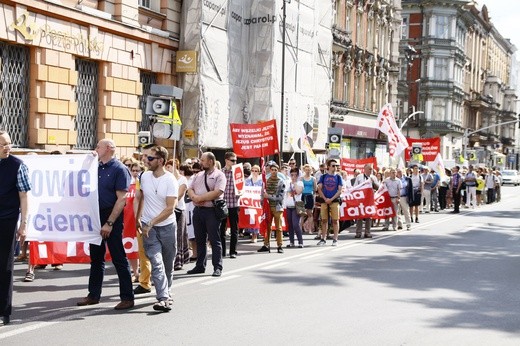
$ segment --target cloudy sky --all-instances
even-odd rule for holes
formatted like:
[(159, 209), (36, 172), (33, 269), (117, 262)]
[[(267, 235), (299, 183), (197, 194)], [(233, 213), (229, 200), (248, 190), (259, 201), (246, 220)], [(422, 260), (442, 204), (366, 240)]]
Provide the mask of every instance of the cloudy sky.
[(520, 0), (477, 0), (480, 9), (484, 3), (487, 7), (491, 20), (503, 37), (510, 39), (517, 49), (517, 55), (520, 55)]

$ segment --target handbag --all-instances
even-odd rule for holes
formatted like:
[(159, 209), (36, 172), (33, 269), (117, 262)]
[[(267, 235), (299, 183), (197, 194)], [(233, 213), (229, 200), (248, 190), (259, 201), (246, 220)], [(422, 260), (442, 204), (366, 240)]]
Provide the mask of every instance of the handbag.
[[(212, 200), (212, 203), (215, 211), (215, 215), (218, 220), (224, 220), (228, 217), (229, 213), (229, 212), (226, 201), (223, 199)], [(207, 183), (207, 174), (204, 174), (204, 180), (206, 188), (209, 191), (207, 192), (211, 191)]]
[(307, 212), (305, 208), (305, 205), (303, 201), (296, 201), (293, 196), (294, 202), (295, 200), (295, 205), (296, 211), (298, 216), (303, 216), (307, 214)]

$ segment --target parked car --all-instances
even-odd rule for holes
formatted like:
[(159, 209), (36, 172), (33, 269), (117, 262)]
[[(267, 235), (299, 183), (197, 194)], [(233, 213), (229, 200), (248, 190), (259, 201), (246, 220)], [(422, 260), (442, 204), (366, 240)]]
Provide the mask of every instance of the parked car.
[(501, 170), (502, 180), (502, 185), (509, 184), (511, 184), (515, 186), (520, 185), (520, 176), (517, 170), (503, 170), (502, 172)]

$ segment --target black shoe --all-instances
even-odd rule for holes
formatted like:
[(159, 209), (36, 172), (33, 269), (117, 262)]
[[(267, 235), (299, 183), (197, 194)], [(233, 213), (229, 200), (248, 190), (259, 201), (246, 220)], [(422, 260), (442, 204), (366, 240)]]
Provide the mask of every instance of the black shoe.
[(192, 269), (187, 271), (187, 274), (191, 275), (194, 274), (198, 274), (205, 273), (205, 269), (203, 268), (199, 268), (195, 267)]
[(230, 253), (230, 258), (232, 259), (236, 259), (237, 258), (237, 254), (236, 253), (232, 253), (231, 255)]
[(265, 246), (263, 246), (258, 250), (256, 251), (259, 252), (269, 252), (270, 254), (270, 247), (268, 247), (264, 245)]
[(402, 226), (398, 226), (398, 230), (402, 230), (404, 228)]
[(419, 223), (419, 221), (417, 217), (415, 220), (415, 223)]
[(134, 289), (134, 294), (141, 294), (150, 293), (151, 291), (151, 289), (147, 289), (140, 285), (138, 286)]
[(219, 277), (223, 274), (222, 273), (221, 269), (217, 269), (213, 272), (212, 276), (215, 277)]
[(277, 252), (280, 253), (284, 253), (283, 247), (279, 246), (277, 249)]
[(4, 315), (2, 319), (3, 321), (3, 325), (6, 325), (10, 323), (10, 315)]

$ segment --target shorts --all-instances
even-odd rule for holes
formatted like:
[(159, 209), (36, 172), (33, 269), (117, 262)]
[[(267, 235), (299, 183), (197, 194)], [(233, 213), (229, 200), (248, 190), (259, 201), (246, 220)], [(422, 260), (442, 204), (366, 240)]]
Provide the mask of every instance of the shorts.
[(410, 201), (409, 206), (411, 207), (416, 206), (420, 206), (421, 204), (422, 193), (414, 191), (413, 195), (413, 199)]
[(339, 205), (341, 205), (337, 202), (332, 202), (331, 204), (327, 205), (326, 203), (322, 203), (321, 205), (320, 212), (320, 216), (321, 220), (328, 220), (329, 216), (329, 210), (330, 212), (330, 216), (333, 221), (335, 221), (339, 220)]
[(312, 210), (314, 207), (314, 198), (313, 194), (303, 194), (302, 197), (303, 202), (304, 200), (305, 209), (310, 210)]

